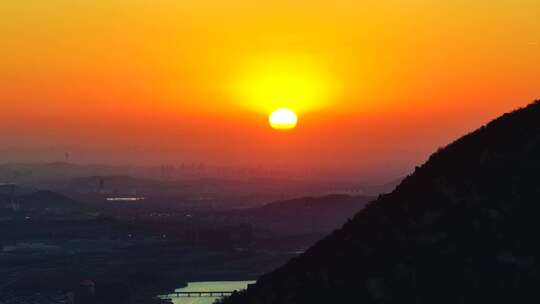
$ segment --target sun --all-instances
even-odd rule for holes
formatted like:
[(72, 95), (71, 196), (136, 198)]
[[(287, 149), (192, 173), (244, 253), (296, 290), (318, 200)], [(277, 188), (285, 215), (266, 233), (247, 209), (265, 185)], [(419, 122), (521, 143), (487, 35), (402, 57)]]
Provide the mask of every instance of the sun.
[(278, 130), (290, 130), (296, 127), (298, 122), (298, 118), (296, 114), (292, 110), (285, 108), (279, 108), (271, 113), (269, 116), (269, 123), (272, 128)]

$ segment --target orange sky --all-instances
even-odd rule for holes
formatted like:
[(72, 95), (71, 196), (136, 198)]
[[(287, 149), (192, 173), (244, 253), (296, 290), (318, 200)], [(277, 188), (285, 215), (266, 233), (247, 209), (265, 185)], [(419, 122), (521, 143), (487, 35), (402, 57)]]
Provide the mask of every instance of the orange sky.
[[(354, 1), (350, 0), (317, 1), (309, 0), (285, 1), (209, 0), (187, 1), (157, 0), (26, 0), (0, 2), (0, 138), (3, 144), (0, 153), (2, 161), (35, 160), (61, 160), (64, 151), (71, 151), (74, 160), (82, 162), (142, 162), (149, 163), (199, 161), (218, 164), (313, 167), (383, 168), (403, 173), (426, 158), (431, 151), (503, 112), (525, 104), (540, 96), (540, 2), (536, 0), (447, 1), (425, 0)], [(266, 117), (275, 107), (289, 107), (299, 113), (299, 127), (291, 132), (275, 132), (268, 127)]]

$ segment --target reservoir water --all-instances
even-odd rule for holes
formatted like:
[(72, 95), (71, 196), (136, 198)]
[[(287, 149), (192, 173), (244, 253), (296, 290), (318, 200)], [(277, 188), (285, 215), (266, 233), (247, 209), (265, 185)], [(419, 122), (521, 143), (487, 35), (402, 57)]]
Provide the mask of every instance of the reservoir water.
[[(213, 281), (211, 282), (190, 282), (186, 287), (182, 288), (176, 289), (176, 291), (181, 292), (202, 291), (206, 292), (211, 291), (230, 291), (246, 289), (248, 285), (253, 283), (256, 281)], [(171, 297), (173, 304), (212, 304), (219, 298), (215, 297)]]

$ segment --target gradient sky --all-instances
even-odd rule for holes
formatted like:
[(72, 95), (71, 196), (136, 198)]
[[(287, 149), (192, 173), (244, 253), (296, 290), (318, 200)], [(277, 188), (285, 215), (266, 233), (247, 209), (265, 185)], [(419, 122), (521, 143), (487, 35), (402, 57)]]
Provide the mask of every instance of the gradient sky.
[[(405, 172), (426, 158), (432, 151), (504, 112), (525, 104), (540, 96), (540, 4), (537, 0), (414, 0), (365, 1), (347, 0), (320, 1), (172, 0), (22, 0), (0, 2), (0, 158), (1, 162), (34, 160), (45, 161), (61, 160), (65, 151), (70, 151), (75, 162), (138, 162), (151, 163), (204, 161), (212, 164), (377, 169)], [(299, 127), (293, 132), (277, 132), (268, 127), (267, 114), (281, 105), (299, 112)]]

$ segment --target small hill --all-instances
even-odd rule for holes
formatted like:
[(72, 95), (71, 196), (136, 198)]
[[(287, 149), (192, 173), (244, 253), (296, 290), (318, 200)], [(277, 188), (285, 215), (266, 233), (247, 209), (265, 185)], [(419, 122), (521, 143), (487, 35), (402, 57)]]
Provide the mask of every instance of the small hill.
[(433, 154), (426, 164), (419, 167), (390, 194), (382, 195), (342, 227), (284, 266), (260, 278), (256, 285), (225, 300), (226, 304), (348, 303), (536, 303), (540, 298), (540, 246), (538, 241), (540, 206), (540, 102), (535, 102), (527, 107), (505, 115)]
[(36, 189), (28, 187), (15, 184), (5, 183), (0, 183), (0, 195), (9, 196), (7, 197), (16, 196), (20, 196), (29, 194), (36, 191)]
[(10, 196), (2, 193), (0, 193), (0, 205), (10, 202)]
[(36, 209), (59, 208), (66, 208), (66, 209), (78, 207), (77, 202), (65, 196), (51, 191), (43, 190), (41, 191), (37, 191), (30, 194), (25, 195), (16, 197), (16, 199), (24, 209)]
[(7, 194), (0, 192), (0, 208), (3, 207), (11, 208), (13, 203), (17, 204), (19, 209), (24, 210), (32, 210), (36, 211), (48, 209), (77, 209), (82, 207), (78, 202), (58, 193), (46, 190), (42, 190), (34, 191), (27, 193), (17, 195)]
[(258, 227), (263, 227), (274, 232), (287, 235), (315, 233), (327, 233), (337, 228), (346, 220), (366, 206), (368, 202), (374, 199), (374, 197), (341, 195), (329, 195), (321, 197), (306, 197), (297, 199), (274, 202), (263, 206), (241, 211), (239, 212), (250, 221), (254, 225)]

